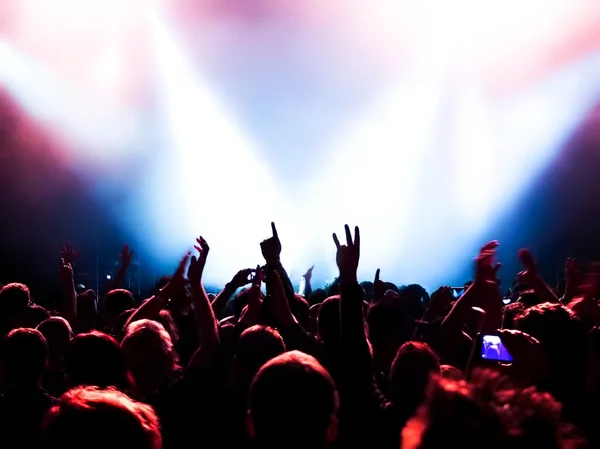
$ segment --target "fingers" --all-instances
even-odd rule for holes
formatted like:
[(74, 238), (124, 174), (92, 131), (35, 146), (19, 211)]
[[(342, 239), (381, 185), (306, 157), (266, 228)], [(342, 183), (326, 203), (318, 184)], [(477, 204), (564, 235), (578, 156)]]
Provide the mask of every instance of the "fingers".
[(491, 264), (492, 261), (495, 255), (493, 251), (485, 251), (480, 254), (478, 259), (483, 263), (490, 264)]
[(378, 282), (380, 279), (380, 271), (379, 267), (376, 271), (374, 282)]
[(274, 238), (278, 238), (278, 233), (274, 222), (271, 222), (272, 234), (272, 235)]
[(262, 278), (260, 265), (257, 265), (255, 272), (255, 275), (253, 279), (253, 285), (256, 286), (260, 287), (261, 281), (262, 283)]
[(207, 251), (210, 249), (205, 239), (201, 236), (197, 238), (196, 241), (198, 244), (199, 245), (194, 247), (196, 248), (200, 251), (202, 250)]
[(314, 265), (310, 267), (303, 276), (304, 278), (308, 278), (311, 277), (313, 269), (314, 269)]
[(350, 247), (353, 243), (352, 237), (349, 226), (347, 224), (344, 226), (346, 238), (346, 245)]
[(499, 246), (499, 242), (496, 240), (494, 240), (487, 243), (481, 248), (481, 252), (493, 251), (494, 250)]
[(195, 250), (203, 257), (206, 257), (210, 249), (205, 239), (201, 236), (196, 239), (197, 245), (194, 245)]
[(337, 249), (339, 249), (341, 245), (340, 244), (339, 240), (336, 234), (337, 233), (333, 233), (333, 239)]
[(532, 268), (535, 264), (534, 258), (533, 258), (532, 254), (529, 249), (520, 249), (518, 252), (518, 257), (521, 263), (527, 268)]
[(355, 226), (355, 232), (354, 241), (354, 245), (360, 248), (360, 234), (359, 227), (357, 226)]

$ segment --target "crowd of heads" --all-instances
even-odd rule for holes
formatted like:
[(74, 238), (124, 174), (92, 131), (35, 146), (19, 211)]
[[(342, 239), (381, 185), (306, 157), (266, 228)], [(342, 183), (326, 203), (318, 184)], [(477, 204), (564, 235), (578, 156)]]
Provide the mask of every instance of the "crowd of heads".
[[(600, 308), (596, 300), (598, 285), (595, 266), (584, 276), (568, 261), (564, 277), (554, 290), (537, 272), (532, 255), (519, 252), (524, 269), (508, 293), (502, 293), (496, 278), (495, 242), (486, 245), (475, 259), (474, 276), (458, 296), (447, 286), (430, 293), (416, 284), (404, 288), (378, 279), (358, 284), (356, 276), (360, 245), (357, 228), (354, 240), (346, 228), (347, 244), (342, 246), (334, 235), (340, 277), (330, 285), (313, 290), (309, 269), (302, 294), (294, 291), (280, 257), (282, 245), (273, 224), (273, 236), (261, 244), (265, 264), (238, 272), (218, 295), (207, 295), (201, 283), (209, 248), (204, 239), (198, 239), (198, 257), (186, 255), (174, 275), (163, 277), (143, 302), (119, 285), (128, 269), (128, 250), (123, 252), (121, 268), (107, 292), (83, 291), (77, 294), (74, 285), (74, 251), (61, 251), (61, 299), (47, 309), (35, 303), (26, 284), (10, 283), (0, 288), (0, 445), (11, 447), (160, 449), (186, 447), (232, 447), (316, 449), (354, 447), (425, 449), (452, 446), (467, 448), (580, 448), (600, 444), (596, 421), (600, 416)], [(491, 334), (511, 360), (494, 360), (481, 335)]]

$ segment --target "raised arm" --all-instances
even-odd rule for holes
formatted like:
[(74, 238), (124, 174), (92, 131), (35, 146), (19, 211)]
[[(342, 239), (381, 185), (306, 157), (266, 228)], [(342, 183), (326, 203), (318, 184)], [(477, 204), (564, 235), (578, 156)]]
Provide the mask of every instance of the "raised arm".
[(337, 249), (336, 260), (339, 269), (341, 290), (341, 309), (340, 342), (344, 345), (358, 345), (363, 349), (368, 350), (368, 346), (364, 328), (363, 313), (363, 292), (357, 280), (357, 271), (360, 255), (360, 232), (358, 227), (355, 227), (355, 235), (353, 240), (349, 227), (345, 224), (346, 245), (341, 245), (336, 234), (333, 234), (333, 239)]
[(168, 284), (164, 287), (156, 294), (142, 303), (133, 313), (129, 318), (123, 328), (126, 329), (129, 324), (140, 319), (155, 319), (171, 297), (173, 292), (181, 288), (185, 283), (185, 269), (188, 263), (191, 254), (187, 253), (182, 259)]
[(448, 315), (443, 321), (441, 329), (443, 339), (444, 353), (445, 357), (453, 357), (464, 339), (470, 337), (463, 332), (463, 325), (473, 307), (481, 307), (486, 313), (486, 319), (482, 330), (486, 332), (493, 332), (501, 327), (502, 319), (502, 309), (503, 305), (499, 290), (497, 273), (501, 265), (496, 262), (496, 249), (499, 245), (497, 241), (492, 241), (483, 246), (475, 261), (475, 278), (473, 283), (461, 297), (456, 302)]
[(304, 282), (304, 292), (299, 293), (303, 294), (305, 298), (307, 298), (311, 295), (313, 290), (312, 289), (311, 281), (313, 269), (314, 269), (314, 265), (312, 265), (303, 276)]
[(530, 250), (526, 249), (522, 249), (518, 251), (518, 256), (524, 268), (525, 269), (518, 274), (519, 279), (523, 280), (529, 284), (533, 289), (542, 302), (559, 302), (559, 300), (550, 287), (545, 282), (537, 270), (537, 265)]
[(73, 270), (76, 254), (71, 244), (68, 243), (63, 245), (60, 252), (62, 257), (59, 269), (59, 274), (61, 285), (62, 299), (59, 305), (59, 309), (62, 314), (70, 323), (72, 327), (76, 327), (77, 315), (77, 299), (74, 281), (74, 272)]
[(202, 277), (207, 258), (209, 251), (209, 247), (206, 241), (202, 236), (197, 239), (198, 245), (195, 247), (199, 254), (198, 257), (192, 256), (188, 272), (188, 276), (191, 286), (192, 300), (193, 300), (200, 337), (200, 345), (193, 355), (188, 366), (198, 367), (204, 364), (218, 348), (219, 342), (218, 324), (209, 300), (202, 284)]
[[(261, 243), (261, 251), (266, 263), (266, 270), (275, 269), (279, 274), (289, 303), (292, 304), (295, 300), (295, 294), (292, 283), (281, 262), (280, 255), (281, 255), (282, 247), (275, 224), (276, 223), (271, 222), (272, 236)], [(269, 285), (267, 285), (267, 293), (272, 294), (269, 290)]]
[(355, 227), (353, 240), (349, 226), (345, 225), (346, 244), (342, 245), (334, 232), (333, 239), (337, 249), (336, 260), (338, 266), (341, 292), (340, 309), (339, 362), (336, 381), (338, 385), (342, 407), (348, 411), (348, 415), (360, 421), (371, 417), (385, 405), (386, 401), (376, 385), (370, 348), (366, 334), (363, 313), (364, 292), (357, 280), (357, 272), (360, 256), (360, 233), (359, 228)]
[(211, 305), (214, 313), (216, 317), (220, 317), (229, 299), (234, 295), (238, 288), (244, 287), (252, 282), (252, 275), (256, 271), (248, 268), (239, 271), (217, 296), (212, 302)]
[(110, 283), (107, 292), (115, 289), (122, 288), (124, 282), (132, 260), (133, 252), (126, 244), (122, 246), (121, 251), (119, 255), (120, 264), (119, 265), (119, 269)]
[(269, 298), (269, 306), (279, 329), (289, 351), (290, 350), (299, 350), (312, 355), (318, 355), (316, 340), (304, 330), (290, 309), (290, 305), (286, 297), (282, 281), (278, 271), (272, 268), (267, 274), (266, 284), (268, 289), (272, 292)]

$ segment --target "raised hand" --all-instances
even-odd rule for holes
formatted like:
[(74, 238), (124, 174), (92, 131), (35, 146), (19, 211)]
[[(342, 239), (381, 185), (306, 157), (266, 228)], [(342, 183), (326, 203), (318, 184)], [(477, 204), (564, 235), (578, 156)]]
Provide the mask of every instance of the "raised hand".
[(260, 271), (260, 266), (257, 266), (255, 275), (252, 280), (252, 284), (248, 298), (248, 305), (245, 306), (241, 313), (239, 321), (247, 326), (253, 326), (258, 320), (262, 307), (263, 302), (260, 296), (260, 292), (262, 277), (259, 273)]
[(476, 266), (475, 279), (481, 282), (498, 283), (499, 281), (497, 275), (498, 271), (501, 267), (501, 263), (496, 263), (496, 250), (499, 245), (498, 241), (492, 241), (483, 246), (479, 254), (476, 259)]
[(357, 283), (357, 272), (360, 256), (360, 232), (358, 226), (355, 227), (354, 239), (353, 241), (349, 226), (345, 224), (346, 245), (341, 245), (337, 236), (334, 232), (333, 235), (333, 239), (337, 249), (336, 260), (340, 273), (340, 281), (347, 283)]
[(257, 270), (248, 268), (247, 269), (243, 269), (236, 273), (228, 285), (233, 289), (237, 289), (246, 285), (250, 284), (256, 276)]
[(59, 266), (59, 272), (60, 278), (64, 281), (69, 282), (73, 282), (74, 277), (72, 265), (63, 258)]
[(161, 295), (170, 298), (171, 294), (184, 288), (186, 283), (185, 270), (187, 265), (190, 260), (191, 254), (189, 251), (181, 260), (171, 279), (167, 285), (160, 291)]
[(599, 284), (600, 286), (600, 264), (594, 262), (589, 268), (584, 280), (580, 288), (580, 296), (573, 299), (568, 303), (568, 307), (589, 327), (596, 326), (600, 323), (600, 303), (596, 300)]
[(378, 267), (375, 274), (375, 278), (373, 284), (373, 299), (377, 300), (382, 298), (386, 295), (385, 294), (387, 288), (384, 282), (380, 280), (380, 270)]
[(197, 245), (193, 246), (198, 252), (199, 254), (198, 261), (202, 264), (201, 267), (203, 271), (206, 262), (210, 249), (205, 239), (201, 236), (196, 239)]
[(198, 257), (194, 256), (191, 257), (190, 263), (188, 271), (188, 277), (193, 286), (196, 286), (200, 284), (205, 266), (208, 254), (210, 249), (206, 241), (203, 237), (199, 237), (195, 240), (198, 244), (195, 247), (199, 254)]
[(482, 246), (480, 253), (481, 253), (489, 251), (493, 251), (497, 249), (499, 245), (499, 242), (496, 240), (492, 240), (494, 241), (491, 241)]
[(432, 294), (428, 309), (432, 311), (439, 312), (445, 309), (454, 299), (452, 292), (452, 288), (447, 286), (441, 286), (437, 291)]
[(314, 268), (314, 266), (313, 264), (302, 277), (307, 281), (310, 281), (312, 277), (312, 273)]
[(122, 247), (119, 257), (122, 265), (125, 266), (129, 267), (131, 263), (133, 254), (133, 252), (125, 243)]
[(274, 221), (271, 223), (272, 233), (272, 237), (265, 240), (260, 244), (262, 254), (264, 258), (268, 265), (279, 264), (282, 247)]
[(77, 257), (77, 254), (74, 249), (72, 243), (68, 242), (62, 244), (60, 249), (59, 252), (64, 262), (71, 265), (71, 267), (72, 267)]
[(532, 254), (529, 249), (522, 249), (518, 251), (518, 257), (520, 261), (524, 268), (524, 270), (517, 274), (520, 280), (527, 281), (537, 276), (537, 266)]

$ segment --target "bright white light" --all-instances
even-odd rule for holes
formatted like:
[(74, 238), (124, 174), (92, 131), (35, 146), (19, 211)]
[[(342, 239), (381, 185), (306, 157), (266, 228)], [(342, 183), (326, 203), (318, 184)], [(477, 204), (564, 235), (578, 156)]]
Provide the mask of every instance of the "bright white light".
[(480, 238), (489, 228), (517, 199), (535, 177), (551, 161), (575, 127), (600, 97), (600, 88), (595, 81), (600, 75), (600, 54), (553, 75), (533, 89), (508, 99), (497, 99), (485, 95), (476, 83), (453, 84), (440, 78), (415, 90), (410, 82), (385, 94), (382, 101), (367, 109), (359, 119), (340, 131), (340, 139), (324, 152), (330, 155), (323, 172), (314, 174), (319, 183), (311, 195), (317, 198), (318, 192), (326, 192), (316, 214), (321, 219), (312, 228), (316, 241), (322, 242), (321, 254), (331, 273), (336, 273), (330, 241), (318, 241), (317, 234), (329, 236), (330, 229), (342, 232), (343, 223), (360, 224), (364, 246), (361, 256), (362, 279), (370, 279), (377, 268), (382, 268), (382, 277), (398, 283), (418, 282), (431, 289), (452, 278), (452, 270), (461, 271), (468, 256), (481, 244)]
[[(179, 164), (177, 177), (165, 185), (171, 197), (180, 197), (181, 201), (171, 202), (172, 210), (166, 211), (160, 208), (156, 219), (163, 221), (172, 213), (177, 221), (185, 224), (176, 228), (177, 235), (167, 229), (160, 231), (170, 233), (170, 238), (158, 249), (165, 255), (179, 248), (192, 246), (196, 236), (203, 235), (214, 250), (211, 254), (211, 261), (206, 271), (207, 282), (226, 282), (239, 268), (255, 266), (263, 261), (258, 244), (270, 235), (270, 221), (275, 221), (282, 236), (298, 236), (301, 230), (296, 228), (292, 210), (281, 200), (267, 168), (256, 156), (255, 143), (235, 125), (233, 116), (215, 96), (210, 86), (195, 74), (174, 38), (162, 23), (156, 22), (156, 52), (160, 80), (162, 109), (168, 130), (167, 147)], [(304, 242), (289, 237), (285, 242), (286, 267), (292, 268)], [(173, 176), (167, 172), (163, 176)]]
[[(379, 267), (384, 279), (435, 286), (459, 269), (492, 222), (511, 205), (549, 161), (600, 93), (596, 80), (600, 77), (600, 57), (565, 54), (578, 43), (600, 9), (598, 0), (505, 0), (350, 0), (342, 15), (332, 2), (295, 2), (294, 7), (311, 11), (308, 25), (300, 20), (293, 8), (276, 1), (260, 3), (267, 20), (255, 20), (235, 11), (215, 12), (211, 2), (198, 2), (203, 14), (194, 36), (209, 67), (242, 67), (266, 85), (277, 76), (278, 94), (286, 95), (285, 77), (295, 78), (305, 64), (320, 69), (306, 72), (307, 101), (281, 118), (283, 126), (292, 127), (296, 118), (336, 109), (314, 92), (345, 92), (368, 92), (367, 107), (353, 114), (354, 119), (328, 135), (311, 135), (309, 141), (321, 141), (321, 156), (303, 185), (285, 187), (291, 198), (304, 200), (288, 204), (270, 172), (279, 168), (258, 158), (258, 149), (270, 136), (248, 134), (244, 117), (220, 97), (201, 63), (196, 66), (164, 20), (154, 17), (155, 41), (139, 44), (130, 37), (144, 36), (142, 20), (155, 3), (138, 0), (12, 0), (10, 45), (0, 45), (0, 81), (28, 112), (78, 148), (70, 153), (73, 165), (85, 169), (107, 163), (118, 165), (123, 157), (147, 148), (139, 142), (152, 141), (163, 160), (148, 181), (138, 210), (137, 231), (147, 240), (146, 229), (139, 229), (140, 220), (148, 227), (153, 254), (173, 260), (190, 247), (199, 233), (206, 237), (213, 250), (207, 270), (208, 282), (224, 283), (237, 269), (261, 262), (258, 243), (270, 234), (269, 221), (276, 220), (284, 245), (284, 263), (297, 277), (315, 263), (315, 284), (336, 274), (331, 232), (343, 233), (343, 224), (360, 225), (364, 236), (360, 277), (370, 279)], [(158, 115), (148, 120), (128, 96), (117, 108), (112, 100), (133, 86), (158, 86)], [(156, 70), (129, 77), (138, 65), (130, 59), (145, 51), (156, 55)], [(257, 86), (242, 73), (231, 77), (251, 89)], [(236, 92), (225, 80), (218, 91)], [(140, 90), (145, 102), (157, 93)], [(267, 110), (273, 98), (259, 98)], [(286, 66), (294, 57), (303, 64)]]
[[(314, 199), (310, 203), (312, 223), (306, 223), (311, 230), (311, 239), (317, 246), (312, 255), (319, 258), (315, 263), (322, 265), (326, 261), (331, 278), (336, 274), (334, 247), (331, 240), (331, 232), (343, 233), (343, 224), (360, 225), (362, 240), (365, 244), (361, 254), (361, 275), (369, 280), (378, 268), (386, 269), (389, 276), (397, 255), (410, 247), (412, 238), (410, 218), (405, 211), (419, 211), (423, 205), (419, 203), (420, 188), (425, 180), (434, 131), (435, 115), (439, 100), (439, 85), (425, 83), (418, 88), (411, 89), (406, 85), (386, 92), (352, 122), (338, 132), (339, 137), (324, 149), (323, 172), (316, 170), (306, 188), (312, 188), (308, 196)], [(310, 266), (308, 259), (304, 264)], [(421, 226), (427, 226), (421, 220)]]

